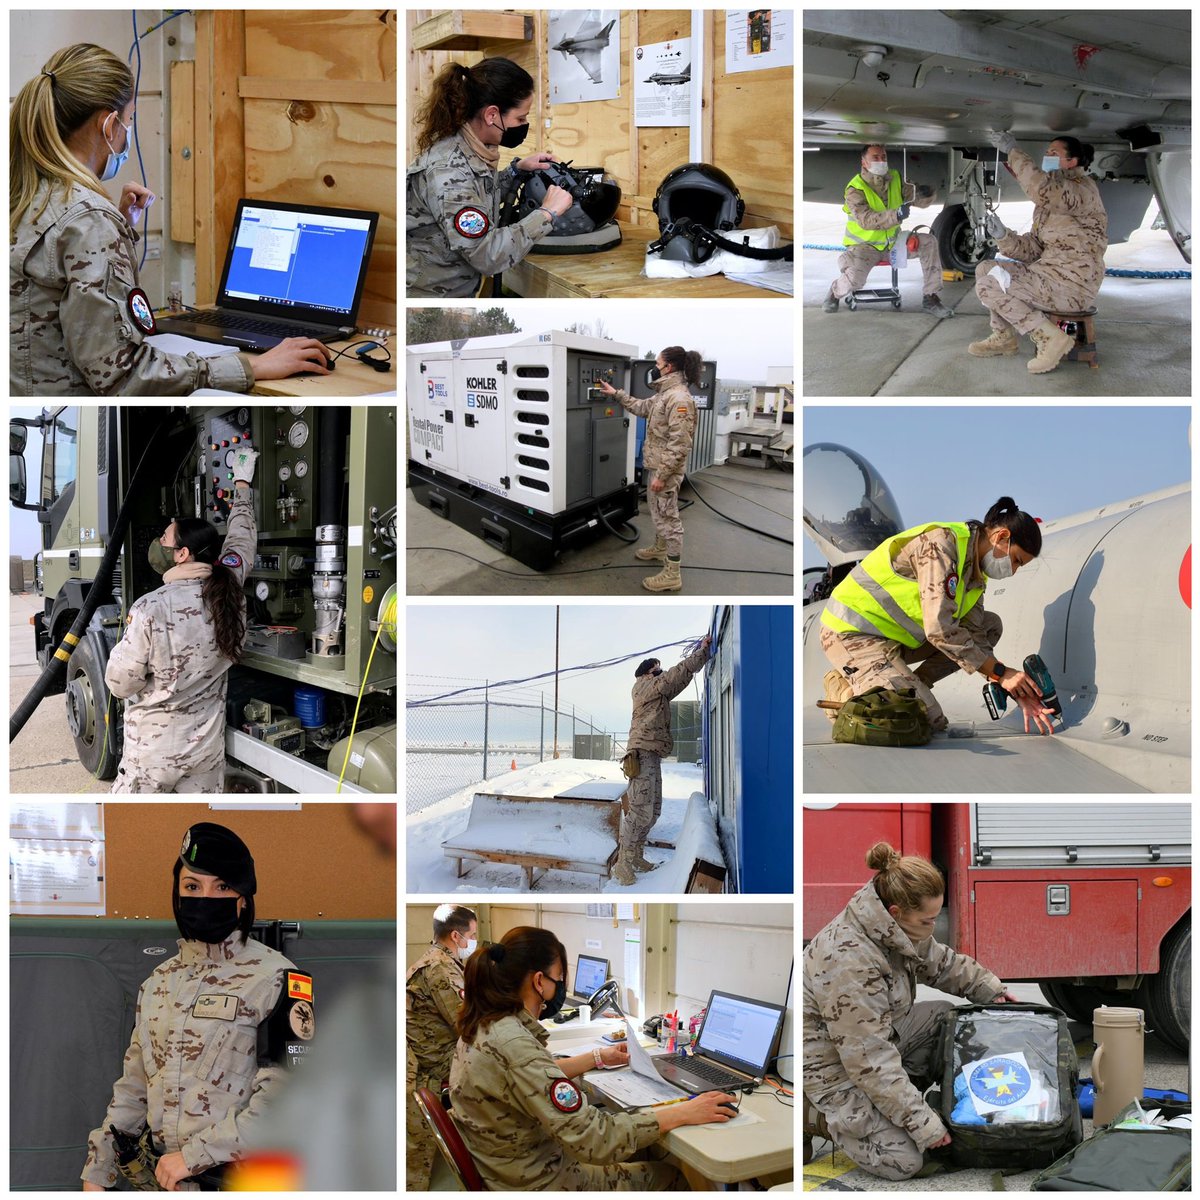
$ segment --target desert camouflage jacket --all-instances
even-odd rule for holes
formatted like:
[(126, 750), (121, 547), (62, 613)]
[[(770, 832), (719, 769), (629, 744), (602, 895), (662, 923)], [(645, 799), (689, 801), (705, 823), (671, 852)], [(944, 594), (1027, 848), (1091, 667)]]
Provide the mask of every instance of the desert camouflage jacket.
[(668, 490), (680, 487), (694, 440), (696, 420), (696, 404), (681, 373), (673, 371), (651, 385), (657, 391), (653, 397), (634, 398), (619, 390), (614, 397), (625, 409), (646, 420), (646, 436), (643, 451), (643, 465), (652, 470)]

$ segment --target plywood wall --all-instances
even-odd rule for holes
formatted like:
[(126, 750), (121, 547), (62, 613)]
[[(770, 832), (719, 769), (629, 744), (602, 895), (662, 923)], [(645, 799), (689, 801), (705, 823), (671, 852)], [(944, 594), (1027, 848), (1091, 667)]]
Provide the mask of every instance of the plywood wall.
[[(636, 224), (657, 224), (651, 206), (658, 185), (669, 170), (690, 160), (687, 128), (637, 128), (634, 124), (631, 67), (635, 46), (692, 36), (690, 10), (621, 10), (621, 89), (617, 99), (575, 104), (549, 105), (548, 11), (519, 10), (531, 13), (534, 21), (533, 42), (500, 42), (482, 47), (479, 52), (409, 52), (406, 100), (409, 119), (409, 162), (416, 158), (412, 119), (438, 69), (450, 60), (470, 64), (485, 56), (505, 56), (522, 65), (535, 79), (535, 101), (530, 115), (531, 135), (523, 150), (547, 149), (559, 157), (586, 166), (603, 165), (621, 184), (624, 199), (617, 219)], [(724, 71), (725, 13), (716, 11), (705, 22), (705, 79), (695, 77), (695, 85), (707, 87), (713, 99), (703, 118), (712, 148), (709, 160), (732, 176), (746, 202), (745, 226), (779, 225), (786, 236), (793, 237), (793, 93), (790, 67), (728, 75)], [(406, 13), (409, 28), (430, 16), (434, 9)]]

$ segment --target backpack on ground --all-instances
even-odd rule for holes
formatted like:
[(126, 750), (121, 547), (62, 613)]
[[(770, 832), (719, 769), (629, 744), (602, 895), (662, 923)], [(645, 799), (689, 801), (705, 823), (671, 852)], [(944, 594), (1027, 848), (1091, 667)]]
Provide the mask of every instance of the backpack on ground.
[[(1138, 1116), (1137, 1106), (1132, 1102), (1118, 1113), (1111, 1124), (1092, 1135), (1035, 1177), (1030, 1190), (1056, 1191), (1099, 1190), (1126, 1192), (1171, 1191), (1190, 1190), (1191, 1170), (1191, 1129), (1166, 1127), (1145, 1129), (1119, 1128), (1121, 1122)], [(1166, 1117), (1191, 1116), (1190, 1102), (1144, 1099), (1141, 1103), (1144, 1111), (1160, 1110)]]
[(916, 695), (915, 689), (888, 690), (881, 685), (843, 703), (834, 723), (832, 737), (835, 742), (861, 745), (898, 747), (922, 745), (931, 741), (932, 731), (925, 704)]
[(938, 1052), (941, 1092), (939, 1113), (951, 1136), (950, 1159), (961, 1168), (1045, 1168), (1083, 1140), (1082, 1123), (1077, 1099), (1079, 1064), (1065, 1014), (1047, 1005), (1007, 1003), (956, 1007), (941, 1015)]

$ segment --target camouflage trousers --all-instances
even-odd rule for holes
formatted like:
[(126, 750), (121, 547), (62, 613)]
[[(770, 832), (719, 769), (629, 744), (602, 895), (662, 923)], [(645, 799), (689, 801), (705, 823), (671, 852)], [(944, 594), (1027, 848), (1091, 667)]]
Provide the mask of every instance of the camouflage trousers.
[[(958, 665), (927, 641), (915, 649), (875, 635), (840, 633), (822, 625), (820, 632), (820, 644), (831, 664), (848, 682), (853, 697), (880, 685), (890, 689), (913, 688), (926, 707), (933, 730), (943, 730), (950, 724), (931, 689), (933, 684), (960, 669)], [(1003, 625), (997, 614), (985, 612), (976, 619), (972, 618), (972, 632), (994, 650), (1002, 635)], [(921, 663), (915, 671), (910, 664)]]
[(629, 780), (627, 789), (628, 809), (621, 822), (620, 843), (623, 850), (627, 847), (635, 855), (641, 852), (651, 830), (661, 814), (662, 798), (661, 755), (644, 750), (639, 750), (640, 771), (637, 776)]
[(634, 1162), (604, 1166), (585, 1164), (573, 1160), (568, 1162), (548, 1190), (577, 1191), (635, 1191), (690, 1190), (679, 1168), (668, 1162)]
[[(830, 1134), (838, 1148), (862, 1169), (881, 1178), (896, 1180), (912, 1178), (924, 1164), (923, 1151), (906, 1131), (886, 1118), (863, 1091), (853, 1084), (848, 1084), (812, 1102), (825, 1115)], [(923, 1001), (915, 1004), (908, 1014), (893, 1021), (904, 1069), (918, 1087), (923, 1088), (932, 1083), (938, 1017), (953, 1006), (950, 1001)]]
[(111, 790), (112, 794), (181, 793), (198, 793), (219, 794), (224, 791), (225, 761), (223, 754), (220, 761), (206, 766), (179, 766), (150, 762), (138, 762), (123, 756), (117, 772), (117, 777)]
[(684, 530), (679, 513), (679, 485), (656, 492), (648, 486), (647, 495), (649, 508), (656, 534), (665, 542), (668, 555), (678, 558), (681, 554)]
[[(870, 246), (862, 245), (847, 248), (838, 258), (839, 275), (832, 285), (833, 296), (841, 299), (852, 291), (863, 288), (870, 272), (888, 254)], [(943, 287), (942, 266), (936, 240), (929, 234), (920, 233), (916, 235), (919, 244), (917, 254), (923, 273), (922, 289), (923, 295), (938, 295)]]
[(1057, 278), (1052, 271), (1037, 264), (1029, 265), (1008, 261), (985, 260), (977, 265), (975, 290), (980, 302), (989, 310), (991, 329), (1002, 332), (1011, 327), (1021, 334), (1029, 335), (1047, 320), (1044, 310), (1060, 311), (1080, 311), (1092, 305), (1097, 292), (1081, 283)]
[(405, 1093), (406, 1099), (406, 1191), (425, 1191), (429, 1189), (432, 1167), (438, 1151), (436, 1142), (421, 1112), (414, 1094), (419, 1087), (426, 1087), (437, 1096), (449, 1071), (434, 1075), (417, 1074), (411, 1067), (406, 1073)]

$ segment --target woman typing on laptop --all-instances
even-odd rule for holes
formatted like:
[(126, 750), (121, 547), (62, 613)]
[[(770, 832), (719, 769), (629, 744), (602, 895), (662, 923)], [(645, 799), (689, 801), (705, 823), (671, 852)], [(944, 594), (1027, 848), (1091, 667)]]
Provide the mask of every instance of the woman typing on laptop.
[(10, 115), (10, 394), (16, 396), (175, 396), (206, 388), (248, 393), (256, 380), (278, 379), (301, 373), (327, 374), (330, 355), (323, 343), (313, 338), (289, 338), (258, 357), (240, 353), (213, 358), (164, 353), (144, 341), (156, 329), (152, 307), (138, 280), (135, 224), (155, 196), (140, 184), (125, 183), (119, 205), (114, 205), (101, 186), (116, 177), (130, 152), (135, 101), (133, 77), (128, 67), (108, 51), (92, 44), (78, 44), (54, 53), (38, 75), (20, 89)]

